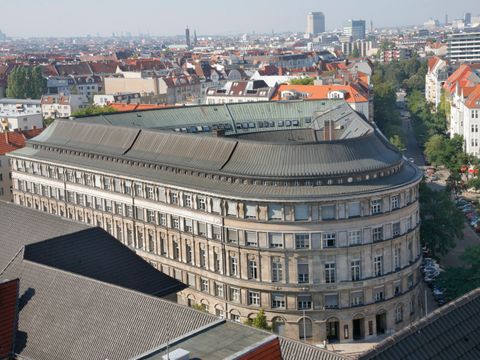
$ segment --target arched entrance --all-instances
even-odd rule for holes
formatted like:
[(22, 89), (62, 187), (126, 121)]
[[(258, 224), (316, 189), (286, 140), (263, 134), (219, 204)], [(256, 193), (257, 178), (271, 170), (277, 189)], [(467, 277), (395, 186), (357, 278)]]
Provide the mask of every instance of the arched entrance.
[(312, 338), (312, 322), (310, 319), (306, 318), (301, 318), (298, 324), (299, 326), (299, 339), (301, 340), (308, 339)]
[(364, 339), (365, 335), (364, 330), (365, 326), (365, 322), (364, 317), (362, 314), (358, 314), (354, 316), (353, 321), (353, 339), (355, 340), (359, 340)]
[(330, 343), (334, 342), (338, 342), (340, 340), (339, 333), (339, 320), (335, 318), (331, 318), (327, 320), (326, 325), (326, 329), (327, 339)]
[(280, 336), (284, 336), (285, 323), (285, 319), (284, 319), (280, 317), (276, 317), (272, 319), (272, 328), (274, 333), (280, 335)]
[(383, 309), (379, 311), (376, 316), (376, 331), (377, 335), (385, 334), (387, 326), (387, 317), (386, 319), (387, 314), (385, 310), (384, 311)]

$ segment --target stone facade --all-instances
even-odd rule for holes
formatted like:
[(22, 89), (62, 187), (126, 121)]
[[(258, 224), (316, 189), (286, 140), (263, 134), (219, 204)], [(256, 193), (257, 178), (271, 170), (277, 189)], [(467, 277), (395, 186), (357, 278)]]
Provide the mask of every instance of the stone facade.
[(391, 189), (349, 196), (338, 195), (312, 198), (308, 200), (232, 198), (216, 194), (213, 189), (208, 192), (166, 184), (161, 181), (147, 181), (114, 173), (25, 158), (12, 154), (14, 202), (18, 204), (103, 228), (146, 259), (157, 268), (191, 286), (180, 293), (179, 302), (187, 305), (202, 304), (208, 312), (243, 322), (263, 308), (276, 333), (318, 344), (325, 340), (347, 342), (395, 332), (422, 315), (420, 289), (421, 278), (419, 270), (421, 259), (419, 232), (418, 178)]

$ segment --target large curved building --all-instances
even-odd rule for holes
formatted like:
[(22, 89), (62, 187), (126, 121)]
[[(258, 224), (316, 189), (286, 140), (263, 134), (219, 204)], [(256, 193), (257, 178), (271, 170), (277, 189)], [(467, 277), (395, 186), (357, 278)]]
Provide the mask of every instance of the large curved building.
[(418, 187), (422, 173), (398, 152), (375, 127), (349, 108), (343, 101), (320, 101), (277, 102), (188, 107), (123, 114), (113, 114), (67, 121), (57, 121), (24, 148), (11, 154), (15, 203), (104, 228), (159, 269), (190, 285), (180, 293), (179, 301), (188, 305), (202, 304), (206, 311), (237, 321), (251, 320), (262, 307), (275, 332), (314, 343), (357, 340), (395, 332), (421, 315)]

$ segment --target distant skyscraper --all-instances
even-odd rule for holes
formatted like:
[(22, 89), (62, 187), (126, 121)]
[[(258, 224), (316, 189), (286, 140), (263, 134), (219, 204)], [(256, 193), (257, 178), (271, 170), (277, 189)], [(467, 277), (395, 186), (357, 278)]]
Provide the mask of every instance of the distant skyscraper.
[(365, 20), (348, 20), (344, 25), (343, 32), (345, 36), (350, 36), (352, 39), (352, 41), (365, 39), (366, 27), (366, 25)]
[(190, 33), (190, 29), (189, 31), (188, 25), (185, 30), (186, 44), (188, 48), (191, 48)]
[(307, 33), (315, 35), (315, 34), (319, 34), (325, 32), (325, 17), (323, 13), (321, 12), (310, 12), (307, 16)]
[(446, 14), (445, 17), (445, 25), (448, 25), (448, 14)]
[(467, 12), (466, 14), (465, 12), (464, 20), (464, 24), (467, 25), (471, 25), (471, 13)]
[(193, 42), (194, 46), (196, 46), (198, 42), (196, 30), (194, 30), (194, 35)]

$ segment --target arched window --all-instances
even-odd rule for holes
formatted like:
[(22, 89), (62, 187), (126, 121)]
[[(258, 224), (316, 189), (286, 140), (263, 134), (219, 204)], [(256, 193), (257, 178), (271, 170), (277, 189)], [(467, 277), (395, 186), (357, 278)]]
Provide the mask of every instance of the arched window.
[(274, 333), (279, 335), (282, 336), (284, 335), (285, 321), (284, 319), (280, 317), (275, 317), (277, 318), (272, 319), (272, 328)]
[(306, 318), (302, 318), (299, 322), (299, 338), (300, 340), (305, 339), (310, 339), (312, 336), (312, 322), (310, 319)]

